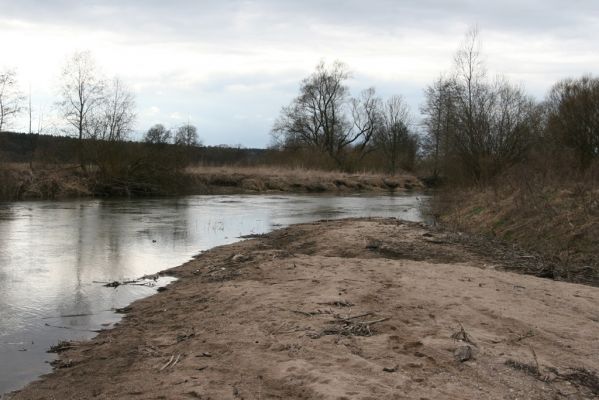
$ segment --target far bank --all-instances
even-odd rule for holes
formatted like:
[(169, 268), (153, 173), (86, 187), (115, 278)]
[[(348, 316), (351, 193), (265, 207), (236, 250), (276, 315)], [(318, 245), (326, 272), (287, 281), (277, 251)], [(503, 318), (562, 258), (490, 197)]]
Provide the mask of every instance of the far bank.
[(400, 193), (412, 190), (421, 190), (425, 187), (418, 178), (408, 173), (391, 175), (364, 172), (360, 173), (333, 172), (314, 169), (275, 167), (208, 167), (202, 166), (185, 168), (178, 170), (162, 171), (144, 179), (137, 178), (129, 180), (125, 177), (114, 179), (104, 179), (96, 169), (83, 169), (76, 165), (33, 166), (23, 163), (0, 163), (0, 200), (8, 201), (34, 199), (60, 199), (84, 197), (153, 196), (165, 196), (199, 194), (272, 193), (378, 193), (393, 192)]

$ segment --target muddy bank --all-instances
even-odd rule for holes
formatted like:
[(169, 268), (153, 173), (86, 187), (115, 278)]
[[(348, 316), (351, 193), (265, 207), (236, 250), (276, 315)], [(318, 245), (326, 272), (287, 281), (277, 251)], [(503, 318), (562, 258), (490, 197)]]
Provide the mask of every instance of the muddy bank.
[(596, 339), (599, 322), (596, 306), (599, 296), (597, 288), (506, 272), (502, 269), (518, 263), (518, 255), (495, 257), (466, 244), (448, 242), (446, 235), (417, 224), (388, 219), (360, 219), (299, 225), (207, 252), (185, 265), (166, 272), (181, 278), (165, 291), (131, 305), (123, 322), (117, 328), (102, 333), (90, 342), (71, 344), (62, 351), (54, 373), (8, 398), (18, 399), (114, 399), (448, 399), (581, 399), (599, 396), (599, 343)]

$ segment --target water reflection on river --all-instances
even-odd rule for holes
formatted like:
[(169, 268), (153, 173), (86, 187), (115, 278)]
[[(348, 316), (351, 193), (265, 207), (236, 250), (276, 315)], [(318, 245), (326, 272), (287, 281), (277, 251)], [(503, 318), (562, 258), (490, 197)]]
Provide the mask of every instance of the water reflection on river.
[(97, 283), (135, 278), (181, 264), (200, 251), (239, 240), (238, 236), (269, 231), (280, 226), (323, 219), (363, 216), (389, 216), (415, 221), (422, 220), (421, 210), (426, 198), (418, 195), (398, 196), (193, 196), (181, 198), (130, 200), (92, 200), (49, 202), (0, 203), (0, 394), (18, 388), (38, 376), (51, 370), (47, 362), (55, 358), (45, 350), (62, 340), (93, 338), (94, 331), (109, 327), (120, 318), (113, 310), (152, 293), (156, 288), (137, 286), (122, 286), (112, 290)]

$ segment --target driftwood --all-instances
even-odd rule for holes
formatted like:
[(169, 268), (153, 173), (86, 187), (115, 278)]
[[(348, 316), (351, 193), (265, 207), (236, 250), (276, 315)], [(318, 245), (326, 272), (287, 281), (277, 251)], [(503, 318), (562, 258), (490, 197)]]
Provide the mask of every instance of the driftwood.
[(120, 286), (126, 285), (137, 286), (143, 286), (152, 287), (156, 285), (155, 281), (149, 281), (143, 282), (143, 278), (138, 280), (122, 281), (102, 282), (104, 281), (93, 281), (93, 283), (97, 283), (101, 284), (105, 287), (116, 288)]
[(98, 333), (102, 331), (102, 329), (98, 330), (84, 329), (80, 329), (72, 327), (56, 325), (52, 325), (47, 323), (43, 324), (48, 327), (77, 331), (84, 332), (89, 332)]
[[(97, 315), (97, 313), (83, 313), (79, 314), (70, 314), (54, 316), (44, 317), (43, 316), (42, 320), (51, 319), (67, 318), (71, 318), (80, 317)], [(102, 310), (105, 311), (113, 311), (111, 310)]]

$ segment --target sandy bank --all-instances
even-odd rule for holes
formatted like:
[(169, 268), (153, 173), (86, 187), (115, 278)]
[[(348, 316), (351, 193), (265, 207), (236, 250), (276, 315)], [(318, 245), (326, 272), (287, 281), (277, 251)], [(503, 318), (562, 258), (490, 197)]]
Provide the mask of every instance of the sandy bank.
[(134, 303), (121, 324), (86, 343), (77, 343), (62, 353), (54, 373), (13, 395), (12, 399), (502, 399), (584, 399), (599, 395), (598, 289), (502, 271), (503, 267), (516, 268), (520, 258), (516, 255), (491, 256), (473, 246), (451, 242), (446, 235), (412, 223), (377, 219), (373, 220), (347, 220), (299, 225), (239, 243), (214, 249), (184, 265), (167, 272), (181, 278), (165, 291)]

